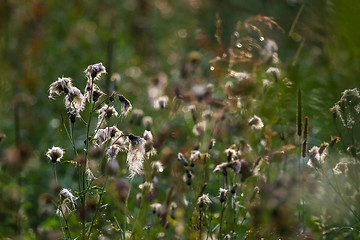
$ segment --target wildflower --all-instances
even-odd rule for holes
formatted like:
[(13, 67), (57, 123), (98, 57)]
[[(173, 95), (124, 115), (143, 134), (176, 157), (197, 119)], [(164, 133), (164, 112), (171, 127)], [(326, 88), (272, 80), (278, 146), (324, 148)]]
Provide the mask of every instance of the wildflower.
[(114, 102), (115, 101), (115, 97), (116, 93), (114, 90), (113, 93), (110, 95), (109, 100), (110, 102)]
[(90, 79), (93, 80), (98, 80), (104, 72), (105, 74), (106, 72), (106, 70), (102, 63), (96, 63), (98, 64), (89, 65), (85, 71), (86, 76)]
[(60, 197), (59, 206), (56, 212), (56, 214), (60, 216), (65, 217), (74, 209), (75, 209), (75, 201), (76, 199), (70, 190), (63, 188), (60, 192)]
[(151, 210), (152, 208), (152, 213), (155, 214), (156, 214), (160, 215), (162, 206), (160, 203), (154, 203), (150, 205)]
[(220, 202), (222, 203), (226, 201), (226, 194), (228, 190), (223, 188), (220, 188), (219, 192), (220, 192), (219, 198), (220, 196)]
[(193, 130), (193, 132), (196, 136), (200, 136), (204, 134), (206, 129), (206, 121), (204, 121), (197, 123), (193, 128), (192, 132)]
[(114, 144), (112, 145), (107, 149), (106, 154), (108, 157), (109, 162), (110, 160), (114, 160), (119, 152), (120, 151), (120, 147), (118, 145)]
[(118, 162), (115, 160), (117, 159), (109, 158), (107, 164), (106, 168), (107, 172), (107, 173), (111, 175), (116, 173), (117, 171), (118, 173), (119, 166)]
[(75, 123), (76, 119), (77, 118), (81, 118), (79, 110), (75, 109), (71, 110), (67, 112), (69, 118), (72, 123)]
[(186, 184), (190, 186), (192, 182), (192, 179), (194, 176), (191, 170), (190, 169), (186, 169), (185, 172), (184, 176), (183, 177), (183, 181), (187, 183)]
[(102, 107), (97, 111), (98, 115), (98, 120), (97, 127), (100, 127), (104, 120), (104, 118), (110, 119), (113, 115), (116, 117), (118, 117), (118, 113), (113, 106), (109, 106), (106, 104), (104, 104), (103, 107)]
[(130, 141), (130, 144), (127, 156), (127, 161), (129, 168), (129, 172), (130, 172), (129, 176), (132, 180), (134, 176), (138, 174), (142, 174), (143, 172), (143, 163), (145, 159), (145, 153), (146, 155), (145, 147), (145, 143), (146, 143), (145, 139), (134, 135), (130, 133), (128, 137)]
[(248, 122), (251, 127), (251, 128), (256, 129), (260, 129), (264, 127), (264, 125), (262, 121), (258, 116), (254, 115)]
[(188, 162), (187, 161), (182, 153), (178, 153), (177, 158), (178, 156), (178, 160), (182, 162), (184, 165), (184, 166), (188, 166)]
[(85, 176), (86, 174), (86, 179), (90, 182), (91, 181), (95, 178), (94, 175), (89, 167), (87, 167), (86, 169)]
[(212, 171), (214, 172), (218, 172), (218, 171), (223, 173), (224, 176), (228, 175), (227, 174), (226, 168), (227, 168), (229, 164), (228, 162), (223, 162), (225, 163), (222, 163), (216, 166), (214, 170)]
[(167, 81), (168, 82), (166, 74), (162, 73), (160, 73), (153, 81), (151, 85), (149, 86), (148, 91), (148, 95), (151, 101), (152, 100), (153, 100), (159, 97), (160, 97), (167, 85)]
[(154, 187), (152, 182), (145, 182), (141, 184), (140, 183), (139, 188), (144, 191), (146, 191), (144, 190), (151, 191), (155, 188)]
[(164, 170), (164, 168), (161, 162), (159, 161), (153, 161), (155, 162), (151, 162), (151, 164), (153, 172), (163, 172)]
[(50, 159), (52, 163), (60, 162), (61, 158), (62, 159), (64, 152), (64, 150), (62, 148), (53, 146), (51, 149), (48, 149), (48, 153), (47, 151), (46, 156)]
[(137, 125), (141, 125), (143, 117), (144, 117), (144, 113), (143, 110), (139, 109), (134, 109), (132, 113), (132, 115), (130, 119), (130, 122), (131, 124), (134, 123)]
[(321, 156), (319, 152), (319, 147), (315, 146), (313, 146), (309, 151), (309, 160), (307, 164), (307, 165), (314, 168), (321, 168)]
[(154, 108), (156, 109), (160, 109), (160, 108), (162, 109), (166, 107), (168, 103), (169, 99), (168, 96), (162, 96), (158, 97), (158, 98), (154, 100)]
[(148, 116), (145, 116), (142, 121), (144, 126), (145, 126), (145, 129), (149, 131), (151, 130), (152, 122), (153, 122), (152, 117)]
[(232, 187), (230, 191), (230, 192), (233, 196), (236, 192), (238, 185), (236, 182)]
[(95, 89), (93, 92), (93, 102), (94, 102), (96, 103), (101, 96), (104, 95), (104, 91), (103, 93), (100, 89)]
[(333, 169), (334, 174), (338, 175), (341, 174), (345, 173), (347, 171), (348, 167), (346, 163), (340, 162), (338, 163), (337, 163), (335, 167)]
[(101, 117), (104, 117), (109, 118), (113, 116), (113, 114), (116, 118), (119, 114), (118, 113), (113, 106), (109, 106), (106, 104), (104, 104), (103, 107), (100, 108), (97, 112), (99, 115), (99, 119), (101, 115)]
[(85, 104), (84, 97), (79, 89), (75, 87), (71, 87), (69, 90), (69, 91), (65, 98), (65, 104), (66, 108), (80, 112), (84, 110), (85, 106)]
[(234, 157), (238, 156), (237, 155), (237, 152), (235, 148), (235, 145), (233, 145), (224, 151), (227, 157), (228, 162), (232, 161)]
[(190, 156), (190, 166), (193, 167), (194, 167), (194, 163), (195, 161), (200, 159), (201, 158), (201, 154), (200, 151), (196, 150), (192, 150), (194, 151), (191, 151)]
[(233, 161), (232, 161), (228, 163), (228, 167), (234, 170), (235, 173), (239, 174), (241, 170), (241, 167), (242, 165), (240, 160), (235, 160)]
[(121, 101), (121, 114), (122, 116), (126, 116), (132, 109), (132, 105), (130, 101), (122, 95), (120, 95), (118, 96), (120, 103)]
[(238, 72), (231, 70), (230, 71), (229, 75), (234, 77), (238, 79), (239, 81), (248, 79), (250, 78), (250, 74), (245, 72)]
[(151, 131), (145, 130), (143, 136), (146, 142), (145, 145), (145, 151), (148, 157), (156, 154), (156, 150), (153, 146), (153, 137)]
[(54, 99), (54, 94), (59, 95), (64, 92), (66, 94), (68, 93), (70, 88), (72, 88), (72, 82), (71, 78), (66, 78), (62, 77), (64, 78), (58, 78), (58, 80), (52, 83), (49, 88), (49, 94), (48, 98), (53, 99)]
[[(115, 138), (120, 138), (118, 137), (122, 135), (122, 132), (115, 126), (111, 127), (107, 127), (103, 129), (99, 129), (97, 130), (93, 139), (94, 143), (97, 145), (101, 145), (110, 139)], [(121, 146), (120, 143), (119, 145)], [(114, 144), (113, 142), (112, 144)]]
[(277, 68), (273, 67), (269, 67), (266, 72), (268, 74), (270, 74), (274, 76), (276, 78), (274, 79), (279, 79), (280, 75), (280, 70)]
[(199, 207), (199, 208), (203, 208), (206, 204), (211, 203), (211, 201), (209, 197), (209, 194), (203, 194), (203, 195), (199, 197), (197, 202)]
[(213, 137), (210, 141), (208, 148), (210, 151), (215, 145), (216, 141)]

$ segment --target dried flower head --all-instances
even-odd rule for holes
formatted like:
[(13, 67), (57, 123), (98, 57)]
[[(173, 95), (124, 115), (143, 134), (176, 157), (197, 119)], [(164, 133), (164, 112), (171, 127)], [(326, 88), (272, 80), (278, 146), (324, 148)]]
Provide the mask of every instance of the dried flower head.
[(151, 210), (152, 208), (152, 212), (153, 214), (157, 214), (160, 215), (161, 213), (162, 205), (159, 203), (154, 203), (150, 205)]
[(56, 214), (60, 216), (65, 217), (74, 209), (75, 209), (75, 201), (76, 199), (70, 190), (63, 188), (60, 192), (60, 197), (59, 206), (56, 212)]
[(107, 149), (106, 154), (108, 156), (108, 160), (115, 159), (120, 150), (120, 147), (118, 145), (114, 144), (112, 145)]
[(47, 96), (51, 99), (54, 99), (54, 94), (59, 95), (64, 92), (66, 94), (68, 93), (70, 88), (72, 88), (72, 82), (71, 78), (66, 78), (62, 77), (64, 78), (58, 78), (58, 80), (52, 83), (49, 88), (49, 96)]
[(106, 73), (106, 70), (102, 63), (96, 63), (98, 64), (89, 65), (85, 71), (86, 76), (90, 79), (93, 80), (99, 80), (99, 79), (103, 73)]
[(166, 107), (168, 103), (169, 99), (169, 97), (167, 96), (161, 96), (157, 98), (154, 101), (154, 108), (156, 109), (160, 109), (160, 108), (162, 109)]
[(98, 119), (97, 126), (98, 127), (102, 126), (103, 121), (104, 123), (105, 118), (109, 119), (110, 118), (113, 116), (118, 117), (119, 114), (113, 106), (110, 106), (106, 104), (105, 104), (97, 111), (98, 115)]
[(224, 151), (227, 157), (228, 162), (232, 161), (237, 155), (237, 151), (236, 150), (235, 145), (230, 146), (229, 148)]
[[(122, 131), (121, 131), (115, 126), (111, 127), (107, 127), (103, 129), (99, 129), (97, 130), (93, 139), (94, 144), (98, 145), (102, 145), (103, 144), (107, 141), (114, 138), (119, 139), (119, 138), (122, 134)], [(116, 141), (116, 144), (121, 147), (121, 146), (124, 143), (122, 142), (120, 143), (122, 143), (121, 145), (119, 144), (120, 142)], [(115, 144), (115, 142), (112, 142), (112, 144)]]
[(122, 116), (126, 116), (132, 109), (132, 105), (130, 101), (122, 95), (120, 95), (118, 96), (120, 103), (121, 101), (121, 114)]
[(308, 166), (315, 168), (321, 168), (322, 161), (321, 156), (319, 152), (319, 147), (315, 146), (313, 146), (309, 151), (309, 161), (307, 163)]
[(219, 190), (219, 194), (220, 202), (222, 203), (226, 201), (226, 194), (228, 190), (223, 188), (220, 188)]
[(140, 125), (141, 125), (143, 117), (144, 117), (144, 111), (140, 109), (134, 109), (132, 112), (132, 117), (131, 115), (130, 122), (131, 124), (134, 123), (139, 126)]
[(190, 186), (192, 182), (192, 180), (194, 177), (194, 176), (191, 170), (189, 169), (185, 169), (185, 173), (183, 177), (183, 181), (188, 185)]
[(145, 150), (148, 157), (156, 154), (156, 150), (153, 146), (153, 137), (151, 131), (145, 130), (144, 133), (143, 137), (145, 140), (146, 141), (145, 146)]
[(211, 203), (211, 201), (209, 197), (209, 194), (203, 194), (203, 195), (199, 197), (197, 202), (199, 207), (199, 208), (203, 208), (206, 204)]
[(74, 87), (70, 87), (69, 91), (65, 98), (65, 104), (66, 108), (80, 112), (84, 110), (85, 106), (85, 99), (81, 92), (78, 88)]
[(333, 169), (334, 174), (338, 175), (340, 174), (344, 174), (348, 169), (347, 163), (342, 162), (338, 162), (340, 163), (337, 163), (335, 167)]
[(188, 163), (186, 159), (182, 153), (178, 153), (177, 157), (179, 161), (180, 161), (185, 165), (183, 166), (188, 166)]
[(269, 67), (266, 72), (266, 73), (274, 76), (276, 78), (274, 79), (279, 79), (280, 77), (280, 70), (277, 68), (273, 67)]
[(254, 115), (248, 122), (251, 127), (251, 128), (256, 129), (260, 129), (264, 127), (264, 125), (261, 119), (262, 118), (257, 117), (259, 116)]
[(196, 136), (200, 136), (204, 134), (206, 129), (206, 121), (202, 121), (198, 123), (194, 126), (192, 132), (193, 130), (193, 132)]
[(144, 190), (142, 191), (147, 191), (151, 192), (154, 188), (154, 186), (152, 182), (147, 182), (147, 181), (139, 185), (139, 189)]
[(216, 166), (214, 170), (212, 171), (215, 172), (222, 172), (225, 176), (227, 175), (226, 168), (227, 168), (229, 164), (228, 162), (223, 162), (225, 163), (222, 163)]
[(64, 150), (62, 148), (53, 146), (52, 148), (47, 150), (46, 156), (50, 159), (52, 163), (61, 162), (59, 161), (63, 158), (64, 152)]
[(151, 116), (145, 116), (143, 119), (143, 125), (144, 125), (146, 130), (150, 131), (152, 126), (153, 121)]
[(163, 172), (164, 170), (163, 164), (159, 161), (153, 161), (155, 162), (151, 162), (151, 164), (153, 172)]
[(139, 137), (129, 133), (128, 137), (130, 141), (130, 144), (127, 156), (127, 161), (129, 168), (129, 173), (130, 171), (129, 178), (132, 179), (136, 175), (144, 173), (143, 172), (143, 161), (144, 163), (146, 153), (145, 148), (145, 144), (146, 142), (144, 138)]

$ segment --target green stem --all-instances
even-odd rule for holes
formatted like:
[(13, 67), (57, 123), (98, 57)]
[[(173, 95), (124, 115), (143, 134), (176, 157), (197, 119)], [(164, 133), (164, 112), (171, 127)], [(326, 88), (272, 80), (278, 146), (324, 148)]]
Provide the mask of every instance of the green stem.
[(95, 221), (98, 213), (101, 206), (104, 193), (108, 180), (108, 176), (106, 176), (106, 178), (104, 186), (100, 195), (98, 203), (96, 209), (95, 213), (91, 222), (91, 224), (88, 231), (88, 239), (90, 239), (91, 231)]

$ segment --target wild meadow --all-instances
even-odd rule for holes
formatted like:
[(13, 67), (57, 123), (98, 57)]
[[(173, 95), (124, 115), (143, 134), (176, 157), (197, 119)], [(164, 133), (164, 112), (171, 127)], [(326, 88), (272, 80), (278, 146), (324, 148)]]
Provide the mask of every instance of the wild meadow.
[(153, 1), (136, 0), (92, 2), (76, 1), (65, 4), (55, 1), (5, 1), (1, 2), (0, 49), (2, 53), (0, 85), (0, 239), (227, 239), (360, 239), (360, 153), (359, 34), (356, 15), (360, 7), (357, 1), (324, 0), (248, 1), (157, 0)]

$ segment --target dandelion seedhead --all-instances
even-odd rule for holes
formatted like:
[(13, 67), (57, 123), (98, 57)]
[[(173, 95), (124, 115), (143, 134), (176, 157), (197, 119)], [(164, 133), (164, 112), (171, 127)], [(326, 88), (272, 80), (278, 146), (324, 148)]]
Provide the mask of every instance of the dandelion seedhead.
[(64, 152), (64, 150), (62, 148), (53, 146), (52, 148), (47, 150), (46, 156), (50, 159), (52, 163), (61, 162), (59, 161), (63, 158)]

